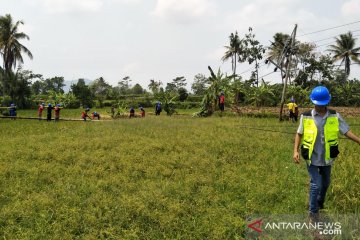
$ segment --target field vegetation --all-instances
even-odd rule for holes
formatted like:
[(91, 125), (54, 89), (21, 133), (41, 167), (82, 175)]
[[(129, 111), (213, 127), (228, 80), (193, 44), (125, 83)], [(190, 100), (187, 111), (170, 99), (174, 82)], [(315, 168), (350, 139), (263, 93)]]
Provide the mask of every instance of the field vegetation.
[[(295, 165), (292, 160), (293, 135), (285, 132), (295, 132), (297, 125), (287, 122), (280, 123), (274, 118), (250, 118), (228, 117), (194, 118), (187, 116), (150, 116), (142, 118), (95, 122), (51, 122), (31, 120), (0, 120), (1, 137), (0, 156), (0, 236), (5, 239), (243, 239), (248, 216), (256, 214), (304, 214), (307, 210), (308, 179), (305, 164)], [(332, 184), (328, 192), (327, 211), (331, 213), (360, 213), (358, 146), (347, 140), (340, 141), (340, 155), (333, 169)], [(63, 116), (76, 117), (79, 113), (74, 110), (63, 110)], [(350, 124), (357, 123), (357, 118), (347, 118)], [(31, 111), (20, 111), (19, 115), (30, 115)], [(360, 135), (360, 129), (354, 125), (353, 131)]]

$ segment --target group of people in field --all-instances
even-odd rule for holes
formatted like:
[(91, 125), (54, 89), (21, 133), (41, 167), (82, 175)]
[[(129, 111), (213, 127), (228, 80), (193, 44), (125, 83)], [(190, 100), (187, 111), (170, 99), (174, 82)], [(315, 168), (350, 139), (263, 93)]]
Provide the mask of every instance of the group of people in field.
[(99, 113), (95, 111), (91, 113), (91, 118), (88, 114), (90, 110), (90, 108), (86, 107), (84, 111), (82, 112), (81, 117), (85, 122), (88, 119), (93, 120), (95, 119), (100, 120), (101, 118), (101, 117)]
[(46, 120), (49, 121), (53, 120), (52, 119), (52, 112), (54, 109), (55, 114), (55, 118), (54, 119), (56, 122), (59, 121), (60, 117), (60, 112), (62, 108), (59, 103), (53, 106), (50, 102), (46, 107), (44, 102), (43, 103), (39, 104), (38, 109), (38, 119), (41, 120), (42, 120), (43, 109), (44, 111), (45, 107), (47, 110)]
[[(310, 99), (314, 106), (312, 110), (302, 113), (300, 117), (299, 126), (296, 133), (293, 155), (293, 159), (295, 163), (300, 163), (300, 155), (305, 161), (310, 179), (309, 202), (309, 212), (310, 220), (314, 222), (319, 221), (319, 211), (324, 208), (325, 196), (330, 183), (331, 175), (331, 168), (335, 159), (339, 154), (339, 132), (348, 138), (360, 145), (360, 138), (351, 131), (348, 125), (338, 112), (327, 107), (331, 99), (331, 96), (327, 88), (323, 86), (318, 86), (313, 89), (310, 95)], [(61, 108), (58, 103), (54, 106), (50, 103), (45, 107), (45, 103), (41, 103), (38, 108), (38, 119), (42, 119), (43, 110), (47, 108), (47, 121), (52, 121), (52, 111), (55, 111), (55, 121), (59, 121)], [(299, 113), (298, 107), (293, 97), (287, 105), (289, 112), (289, 119), (293, 122), (297, 122)], [(87, 118), (100, 120), (100, 114), (93, 111), (91, 118), (88, 114), (91, 108), (86, 108), (82, 113), (81, 117), (85, 122)], [(219, 109), (224, 112), (225, 99), (225, 95), (222, 91), (218, 98)], [(16, 118), (16, 106), (12, 103), (9, 108), (10, 116)], [(155, 114), (159, 116), (162, 111), (161, 103), (157, 102), (155, 106)], [(129, 117), (135, 117), (135, 109), (131, 106)], [(145, 118), (145, 109), (140, 106), (140, 116)], [(115, 114), (114, 106), (111, 113)]]
[[(43, 112), (46, 108), (47, 113), (46, 118), (47, 122), (53, 120), (52, 115), (53, 110), (55, 114), (54, 121), (56, 122), (60, 120), (60, 112), (62, 108), (60, 104), (53, 105), (50, 103), (47, 105), (43, 102), (38, 105), (38, 112), (37, 110), (38, 118), (39, 120), (43, 120)], [(90, 108), (86, 107), (81, 114), (81, 118), (85, 121), (88, 119), (92, 120), (96, 119), (100, 121), (101, 117), (99, 113), (95, 111), (91, 113), (91, 117), (89, 114)], [(9, 108), (9, 116), (13, 118), (11, 119), (16, 119), (17, 114), (16, 109), (15, 103), (11, 103), (10, 107)], [(162, 106), (160, 102), (158, 101), (155, 106), (155, 114), (159, 116), (162, 111)], [(135, 113), (135, 109), (131, 106), (129, 113), (129, 118), (131, 118), (136, 117)], [(139, 116), (143, 118), (145, 117), (145, 110), (141, 105), (140, 108), (140, 112)], [(112, 115), (115, 116), (115, 108), (113, 107), (112, 106), (111, 111)]]

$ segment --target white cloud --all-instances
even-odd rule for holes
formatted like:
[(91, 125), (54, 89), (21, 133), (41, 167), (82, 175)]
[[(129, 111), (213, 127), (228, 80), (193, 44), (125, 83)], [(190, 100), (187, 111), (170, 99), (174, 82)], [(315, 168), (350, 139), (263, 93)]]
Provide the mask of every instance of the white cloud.
[(214, 3), (209, 0), (158, 0), (156, 7), (153, 13), (154, 15), (167, 20), (177, 23), (185, 24), (200, 20), (202, 17), (212, 15), (216, 13), (216, 7)]
[(299, 27), (298, 35), (301, 30), (303, 31), (305, 26), (312, 26), (315, 21), (319, 23), (324, 20), (318, 17), (317, 17), (311, 12), (301, 7), (300, 2), (296, 0), (289, 1), (281, 0), (273, 0), (270, 5), (266, 0), (255, 0), (245, 6), (238, 11), (228, 15), (226, 19), (226, 25), (233, 31), (238, 30), (239, 33), (247, 33), (249, 27), (252, 27), (256, 36), (262, 40), (266, 40), (265, 44), (268, 44), (272, 37), (277, 32), (282, 32), (290, 34), (296, 23)]
[(46, 10), (47, 12), (54, 13), (68, 12), (75, 11), (98, 11), (102, 8), (103, 4), (103, 0), (27, 0), (26, 3), (35, 6), (39, 6)]
[(360, 0), (351, 0), (344, 3), (341, 9), (341, 12), (344, 17), (357, 17), (359, 16), (360, 8)]

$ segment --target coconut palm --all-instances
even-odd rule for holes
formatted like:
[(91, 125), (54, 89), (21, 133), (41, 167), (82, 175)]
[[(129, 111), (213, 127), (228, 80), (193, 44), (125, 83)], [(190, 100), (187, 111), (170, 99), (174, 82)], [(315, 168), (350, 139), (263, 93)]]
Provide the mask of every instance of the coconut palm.
[(230, 46), (225, 46), (226, 50), (226, 51), (223, 57), (222, 56), (222, 61), (226, 61), (229, 59), (231, 59), (232, 65), (232, 69), (234, 77), (236, 73), (236, 65), (239, 60), (241, 62), (240, 56), (241, 56), (243, 52), (243, 48), (242, 41), (239, 37), (237, 32), (234, 33), (231, 33), (229, 37), (230, 41)]
[(16, 68), (17, 63), (23, 64), (23, 60), (22, 53), (24, 53), (31, 59), (33, 58), (32, 53), (23, 45), (18, 41), (25, 39), (29, 40), (29, 36), (24, 33), (19, 31), (19, 26), (25, 23), (21, 21), (14, 22), (10, 14), (6, 14), (5, 16), (0, 16), (0, 52), (2, 56), (3, 60), (3, 67), (6, 72), (10, 72), (12, 67)]
[(281, 59), (281, 58), (284, 54), (284, 49), (290, 40), (290, 36), (287, 34), (280, 33), (276, 33), (273, 37), (273, 41), (271, 44), (268, 49), (268, 59), (270, 59), (273, 61), (282, 64), (279, 62)]
[(328, 51), (329, 51), (334, 54), (333, 59), (336, 61), (341, 60), (341, 66), (344, 62), (345, 64), (345, 70), (346, 76), (349, 76), (350, 72), (350, 70), (351, 60), (355, 62), (360, 64), (360, 58), (359, 60), (360, 52), (360, 47), (356, 47), (356, 38), (354, 38), (351, 32), (349, 32), (345, 34), (341, 34), (338, 38), (334, 38), (336, 39), (336, 45), (330, 45)]

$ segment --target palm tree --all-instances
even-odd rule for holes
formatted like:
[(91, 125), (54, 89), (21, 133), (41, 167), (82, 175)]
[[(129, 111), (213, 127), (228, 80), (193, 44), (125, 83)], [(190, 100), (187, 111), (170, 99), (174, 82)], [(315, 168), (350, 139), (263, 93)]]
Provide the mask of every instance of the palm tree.
[(290, 36), (287, 34), (280, 33), (276, 33), (273, 37), (273, 42), (271, 42), (271, 44), (268, 49), (268, 59), (269, 59), (277, 63), (282, 64), (279, 62), (281, 59), (281, 58), (284, 54), (284, 49), (287, 44), (288, 46), (288, 44), (290, 40)]
[(240, 56), (241, 56), (243, 52), (243, 48), (242, 41), (239, 37), (237, 32), (234, 33), (231, 33), (229, 37), (230, 41), (230, 46), (225, 46), (225, 47), (227, 50), (222, 58), (222, 61), (226, 61), (229, 59), (231, 59), (232, 63), (232, 68), (233, 74), (235, 77), (236, 71), (236, 67), (237, 61), (241, 61)]
[(336, 39), (336, 45), (329, 45), (330, 49), (327, 51), (329, 51), (334, 54), (333, 59), (336, 61), (341, 60), (341, 66), (345, 61), (345, 72), (347, 77), (349, 76), (350, 72), (350, 70), (351, 60), (355, 62), (360, 64), (359, 55), (360, 57), (360, 47), (356, 47), (356, 38), (354, 38), (351, 32), (349, 32), (345, 34), (341, 34), (338, 38), (334, 38)]
[(25, 23), (21, 21), (14, 22), (10, 14), (6, 14), (5, 16), (0, 16), (0, 53), (3, 58), (3, 67), (6, 72), (10, 72), (12, 67), (16, 68), (18, 61), (21, 65), (23, 62), (22, 51), (31, 59), (33, 58), (32, 53), (23, 45), (18, 41), (24, 39), (29, 40), (29, 37), (24, 33), (19, 31), (19, 26)]

